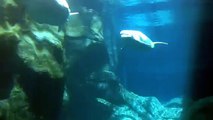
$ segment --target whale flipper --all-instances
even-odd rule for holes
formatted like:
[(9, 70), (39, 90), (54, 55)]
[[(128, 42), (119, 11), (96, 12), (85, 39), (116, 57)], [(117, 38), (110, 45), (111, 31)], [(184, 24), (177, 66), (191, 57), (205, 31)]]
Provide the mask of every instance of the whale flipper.
[(79, 12), (70, 12), (69, 15), (75, 15), (79, 14)]

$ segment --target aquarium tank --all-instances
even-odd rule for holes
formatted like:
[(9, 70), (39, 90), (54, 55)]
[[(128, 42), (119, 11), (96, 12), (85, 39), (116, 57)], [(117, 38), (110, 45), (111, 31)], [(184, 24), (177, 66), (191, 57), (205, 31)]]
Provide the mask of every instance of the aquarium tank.
[(213, 120), (213, 87), (212, 83), (213, 77), (213, 13), (213, 2), (210, 0), (0, 0), (0, 120)]

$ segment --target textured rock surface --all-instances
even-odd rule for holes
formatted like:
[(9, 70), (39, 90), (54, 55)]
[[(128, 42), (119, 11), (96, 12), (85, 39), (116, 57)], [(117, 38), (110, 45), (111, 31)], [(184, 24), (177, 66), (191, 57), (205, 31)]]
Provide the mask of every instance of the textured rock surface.
[(67, 23), (65, 23), (64, 28), (65, 33), (67, 36), (74, 37), (79, 37), (87, 35), (87, 29), (82, 20), (80, 16), (81, 15), (73, 15), (75, 16), (70, 16), (68, 19)]
[[(25, 63), (36, 72), (45, 72), (49, 74), (52, 78), (59, 78), (63, 77), (63, 74), (62, 65), (59, 64), (54, 55), (54, 51), (63, 51), (62, 43), (63, 41), (64, 35), (62, 32), (58, 32), (58, 31), (57, 27), (52, 26), (48, 25), (42, 25), (35, 22), (29, 20), (24, 13), (22, 4), (18, 1), (14, 0), (5, 0), (0, 2), (2, 2), (2, 3), (0, 7), (3, 11), (1, 17), (0, 35), (2, 39), (6, 39), (12, 36), (14, 40), (19, 42), (17, 54), (18, 54), (20, 58), (22, 58)], [(6, 38), (2, 38), (2, 36), (4, 37)], [(16, 16), (16, 18), (13, 17)]]
[(166, 107), (158, 101), (158, 99), (154, 97), (145, 97), (139, 96), (133, 93), (128, 91), (123, 88), (122, 90), (121, 88), (120, 94), (122, 94), (125, 102), (126, 103), (122, 105), (118, 105), (108, 102), (101, 102), (100, 100), (98, 101), (109, 107), (112, 107), (114, 112), (113, 113), (110, 119), (111, 120), (179, 120), (181, 115), (182, 109), (183, 108), (177, 107)]
[(63, 37), (63, 33), (56, 33), (58, 32), (56, 27), (46, 25), (42, 25), (35, 23), (30, 23), (28, 28), (25, 32), (28, 34), (23, 33), (22, 35), (21, 33), (20, 41), (18, 45), (18, 54), (30, 68), (37, 72), (45, 72), (49, 73), (52, 78), (59, 78), (63, 77), (63, 73), (62, 66), (57, 61), (54, 55), (54, 50), (58, 49), (59, 50), (63, 51), (62, 46)]
[(46, 72), (50, 74), (53, 78), (59, 78), (63, 76), (62, 66), (57, 62), (53, 55), (54, 50), (58, 49), (59, 50), (63, 51), (62, 46), (63, 34), (56, 34), (57, 31), (56, 28), (48, 26), (42, 26), (33, 22), (28, 24), (28, 28), (22, 26), (18, 24), (14, 25), (9, 24), (11, 23), (5, 22), (0, 28), (0, 35), (2, 39), (1, 40), (7, 39), (13, 37), (14, 42), (15, 41), (19, 41), (18, 48), (18, 54), (24, 61), (26, 63), (33, 69), (38, 72)]
[(12, 89), (13, 76), (14, 74), (17, 70), (17, 64), (16, 62), (18, 57), (16, 52), (17, 50), (18, 39), (18, 35), (15, 32), (20, 30), (20, 27), (16, 25), (12, 27), (8, 27), (7, 23), (3, 24), (5, 25), (0, 26), (0, 99), (4, 99), (8, 97), (9, 97), (10, 90)]
[[(30, 110), (35, 116), (37, 120), (57, 120), (58, 118), (60, 107), (61, 109), (63, 90), (64, 86), (63, 71), (64, 58), (63, 57), (63, 42), (64, 36), (63, 32), (58, 32), (58, 28), (51, 26), (37, 23), (29, 19), (25, 12), (20, 0), (1, 0), (0, 3), (0, 71), (0, 116), (0, 120), (31, 120), (33, 119), (28, 110)], [(19, 90), (19, 88), (15, 89), (13, 81), (15, 77), (16, 80), (23, 89)], [(23, 95), (23, 90), (26, 93), (26, 95)], [(19, 77), (16, 78), (17, 74)]]
[(212, 96), (210, 97), (203, 98), (197, 101), (194, 101), (189, 107), (185, 108), (183, 115), (183, 119), (186, 120), (212, 120), (213, 118), (213, 98)]
[(0, 119), (3, 120), (33, 120), (35, 119), (34, 115), (30, 112), (29, 108), (29, 104), (27, 100), (27, 97), (22, 88), (20, 88), (20, 86), (16, 84), (13, 88), (10, 94), (10, 96), (9, 98), (4, 100), (0, 100)]

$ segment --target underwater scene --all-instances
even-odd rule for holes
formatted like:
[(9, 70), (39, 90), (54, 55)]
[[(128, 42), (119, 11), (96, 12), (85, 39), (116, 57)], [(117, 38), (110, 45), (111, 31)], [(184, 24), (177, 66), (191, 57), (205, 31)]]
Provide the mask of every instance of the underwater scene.
[(0, 120), (213, 120), (213, 95), (212, 91), (213, 69), (213, 13), (213, 1), (209, 0), (190, 0), (186, 1), (182, 0), (0, 0)]

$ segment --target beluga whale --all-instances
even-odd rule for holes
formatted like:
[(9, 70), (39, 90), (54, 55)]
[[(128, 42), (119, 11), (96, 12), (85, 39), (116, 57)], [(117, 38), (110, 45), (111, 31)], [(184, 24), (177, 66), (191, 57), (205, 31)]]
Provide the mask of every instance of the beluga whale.
[(47, 24), (53, 25), (61, 27), (67, 21), (69, 17), (70, 16), (75, 15), (80, 13), (76, 12), (71, 12), (70, 6), (69, 5), (66, 0), (22, 0), (24, 5), (26, 9), (26, 13), (34, 20), (38, 22), (38, 23)]
[(130, 43), (134, 43), (132, 42), (137, 43), (134, 45), (139, 44), (144, 45), (150, 48), (154, 48), (156, 46), (154, 45), (161, 44), (168, 45), (168, 43), (164, 42), (154, 42), (148, 37), (143, 33), (141, 31), (133, 30), (121, 30), (120, 32), (121, 38), (127, 41), (128, 41), (128, 45)]

